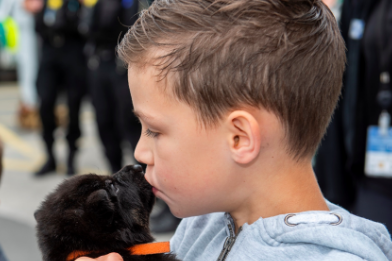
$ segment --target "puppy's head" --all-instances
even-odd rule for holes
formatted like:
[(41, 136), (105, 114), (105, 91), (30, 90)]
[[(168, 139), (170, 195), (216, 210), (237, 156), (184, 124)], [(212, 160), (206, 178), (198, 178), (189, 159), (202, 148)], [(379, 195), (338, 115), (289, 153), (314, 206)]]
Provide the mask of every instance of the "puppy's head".
[(140, 165), (126, 167), (112, 176), (100, 176), (92, 174), (73, 177), (65, 181), (52, 193), (45, 200), (35, 214), (37, 222), (37, 233), (39, 244), (45, 260), (56, 260), (60, 253), (67, 255), (74, 250), (93, 251), (101, 251), (126, 248), (135, 244), (150, 242), (153, 240), (148, 229), (148, 221), (155, 199), (151, 187), (145, 179)]

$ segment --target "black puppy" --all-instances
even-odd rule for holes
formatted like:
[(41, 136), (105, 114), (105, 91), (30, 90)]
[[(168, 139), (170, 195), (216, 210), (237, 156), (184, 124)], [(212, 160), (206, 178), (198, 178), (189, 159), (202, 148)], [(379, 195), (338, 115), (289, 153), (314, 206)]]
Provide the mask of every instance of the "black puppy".
[(136, 245), (152, 242), (154, 240), (149, 231), (149, 215), (152, 209), (155, 199), (152, 189), (145, 179), (141, 166), (135, 165), (126, 167), (112, 176), (101, 176), (92, 174), (77, 176), (64, 181), (53, 193), (49, 194), (35, 214), (37, 222), (37, 237), (44, 261), (61, 261), (72, 260), (81, 255), (96, 257), (112, 252), (117, 252), (127, 261), (178, 261), (172, 254), (164, 254), (135, 255), (129, 248)]

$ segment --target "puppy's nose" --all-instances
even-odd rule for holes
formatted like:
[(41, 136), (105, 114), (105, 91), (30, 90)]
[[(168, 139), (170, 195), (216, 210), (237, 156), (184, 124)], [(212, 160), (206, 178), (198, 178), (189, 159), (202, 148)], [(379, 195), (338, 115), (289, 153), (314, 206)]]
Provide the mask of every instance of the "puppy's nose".
[(141, 165), (137, 164), (133, 165), (132, 167), (135, 171), (142, 172), (143, 172), (143, 169)]

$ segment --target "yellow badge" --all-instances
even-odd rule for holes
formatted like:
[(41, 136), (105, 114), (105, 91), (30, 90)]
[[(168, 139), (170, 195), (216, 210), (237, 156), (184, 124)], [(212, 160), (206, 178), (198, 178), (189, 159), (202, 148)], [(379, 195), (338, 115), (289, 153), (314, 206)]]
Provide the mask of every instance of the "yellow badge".
[(62, 7), (63, 3), (63, 0), (48, 0), (48, 7), (53, 10), (57, 10)]
[(86, 7), (92, 7), (99, 1), (97, 0), (84, 0), (83, 3)]
[(7, 17), (3, 23), (4, 29), (5, 29), (6, 47), (13, 52), (17, 51), (18, 44), (19, 40), (19, 34), (18, 27), (15, 21), (11, 17)]

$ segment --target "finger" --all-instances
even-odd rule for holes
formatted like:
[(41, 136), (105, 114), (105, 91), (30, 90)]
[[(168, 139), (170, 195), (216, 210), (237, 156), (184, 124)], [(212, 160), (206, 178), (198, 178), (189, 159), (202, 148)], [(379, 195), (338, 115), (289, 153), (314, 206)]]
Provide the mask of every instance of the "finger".
[(76, 261), (94, 261), (92, 260), (101, 261), (123, 261), (123, 258), (117, 253), (111, 253), (94, 259), (87, 257), (81, 257), (75, 260)]

